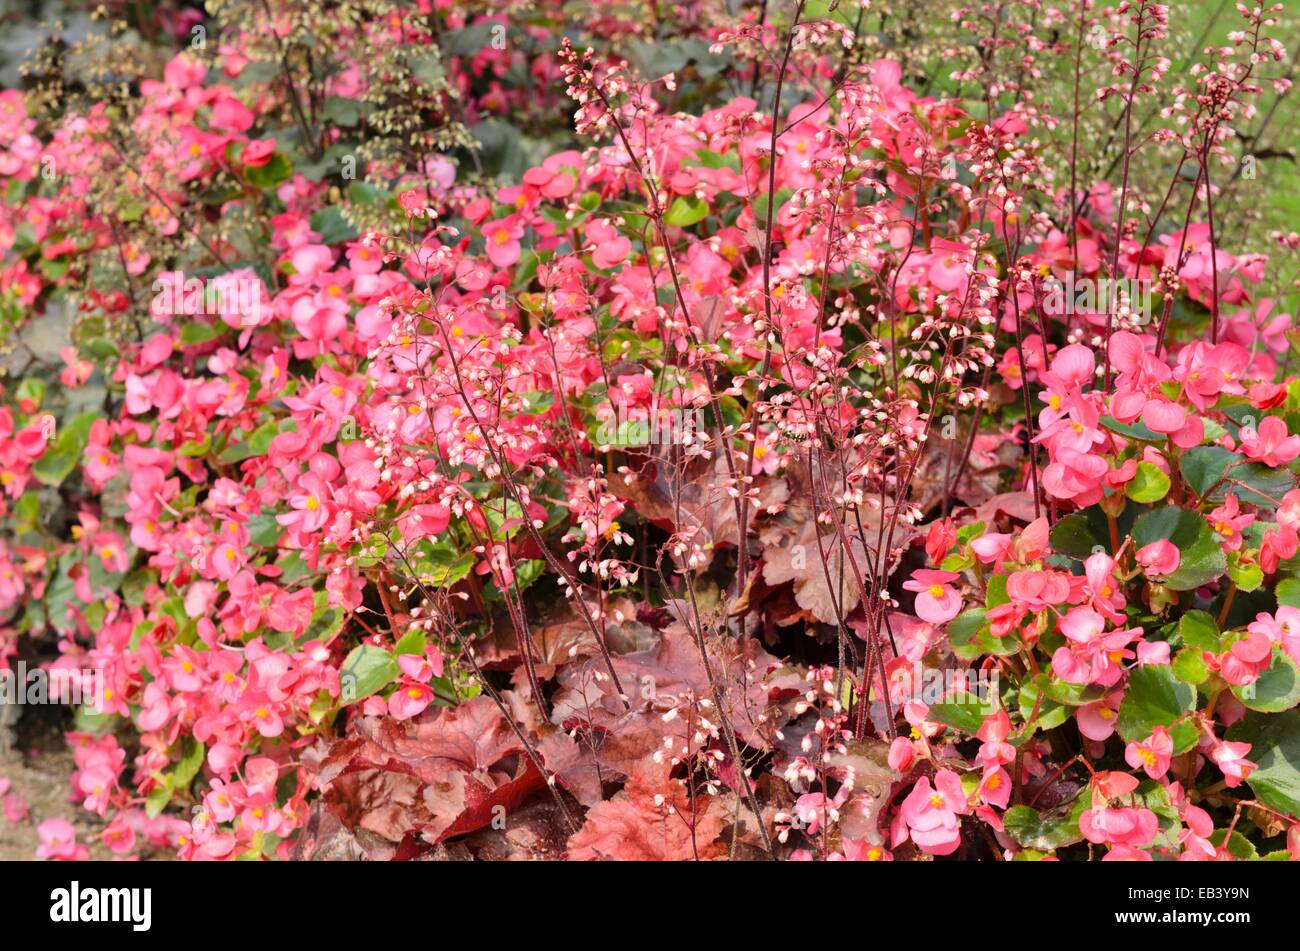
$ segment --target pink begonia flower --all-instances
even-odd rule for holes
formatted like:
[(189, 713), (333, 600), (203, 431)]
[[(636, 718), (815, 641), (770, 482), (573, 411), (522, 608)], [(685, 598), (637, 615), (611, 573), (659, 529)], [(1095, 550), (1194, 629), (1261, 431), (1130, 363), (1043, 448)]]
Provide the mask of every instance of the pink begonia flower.
[(240, 154), (240, 160), (245, 166), (254, 168), (266, 166), (274, 155), (276, 143), (275, 139), (250, 141)]
[(115, 819), (111, 821), (101, 834), (101, 840), (114, 855), (128, 855), (134, 850), (136, 843), (136, 834), (126, 814), (119, 814)]
[(1138, 780), (1129, 774), (1116, 772), (1098, 772), (1091, 781), (1093, 807), (1080, 815), (1079, 828), (1087, 840), (1094, 843), (1138, 849), (1150, 843), (1158, 830), (1158, 819), (1151, 810), (1141, 807), (1124, 806), (1113, 808), (1107, 804), (1112, 801), (1125, 801), (1138, 786)]
[(1233, 788), (1249, 778), (1250, 774), (1258, 768), (1257, 764), (1244, 758), (1251, 749), (1251, 743), (1222, 741), (1208, 737), (1202, 740), (1202, 747), (1209, 745), (1209, 756), (1219, 767), (1225, 778), (1226, 787)]
[(1006, 742), (1011, 726), (1009, 717), (1005, 710), (1001, 709), (985, 717), (977, 734), (982, 743), (976, 757), (976, 762), (986, 767), (1000, 765), (1012, 762), (1016, 754), (1015, 748)]
[(1240, 549), (1243, 541), (1242, 531), (1254, 523), (1256, 519), (1255, 514), (1241, 514), (1239, 502), (1235, 494), (1228, 492), (1222, 505), (1212, 510), (1207, 517), (1213, 529), (1221, 537), (1223, 547), (1230, 551)]
[(591, 219), (585, 227), (587, 239), (592, 243), (592, 259), (596, 267), (602, 270), (615, 267), (623, 262), (631, 252), (632, 246), (631, 241), (619, 233), (611, 223), (603, 219)]
[(1137, 550), (1135, 558), (1146, 574), (1154, 580), (1162, 580), (1175, 572), (1180, 565), (1181, 554), (1178, 548), (1166, 539), (1160, 539)]
[[(864, 840), (857, 840), (843, 839), (842, 844), (845, 859), (852, 861), (893, 861), (893, 855), (880, 845), (876, 845)], [(836, 860), (837, 856), (832, 856), (830, 860)]]
[(1087, 704), (1075, 709), (1075, 718), (1081, 734), (1095, 742), (1103, 742), (1113, 734), (1117, 725), (1118, 712), (1122, 699), (1122, 691), (1114, 691), (1102, 700)]
[(77, 844), (75, 830), (71, 823), (58, 818), (44, 820), (36, 829), (40, 843), (36, 852), (37, 857), (44, 860), (83, 861), (88, 858), (88, 847)]
[(427, 708), (434, 698), (433, 690), (426, 684), (409, 681), (403, 681), (388, 699), (388, 713), (396, 720), (405, 720), (413, 718)]
[(949, 584), (960, 577), (957, 573), (927, 569), (919, 569), (912, 574), (911, 580), (904, 582), (902, 588), (917, 593), (915, 608), (917, 616), (928, 622), (935, 624), (945, 623), (955, 617), (961, 612), (962, 598)]
[(931, 788), (929, 777), (920, 777), (899, 810), (910, 837), (922, 851), (935, 855), (949, 855), (960, 845), (960, 823), (958, 816), (970, 812), (967, 797), (957, 774), (949, 770), (939, 770), (935, 776), (935, 788)]
[(994, 806), (1003, 809), (1007, 807), (1012, 789), (1011, 775), (1001, 766), (990, 765), (986, 767), (977, 789), (978, 794), (984, 804)]
[(28, 805), (18, 794), (9, 794), (4, 796), (3, 803), (3, 811), (6, 821), (12, 824), (17, 824), (26, 820), (28, 816)]
[(1041, 611), (1068, 600), (1070, 596), (1070, 585), (1069, 576), (1059, 572), (1044, 570), (1023, 570), (1012, 572), (1007, 579), (1007, 595), (1015, 602), (1022, 604), (1032, 611)]
[(916, 754), (916, 748), (913, 741), (907, 736), (899, 736), (892, 741), (888, 754), (888, 767), (901, 774), (906, 772), (915, 760)]
[(1254, 683), (1271, 664), (1273, 643), (1266, 633), (1252, 628), (1244, 637), (1232, 644), (1230, 648), (1217, 656), (1216, 665), (1225, 682), (1235, 686), (1243, 686)]
[(1134, 769), (1142, 768), (1151, 779), (1159, 779), (1168, 771), (1174, 746), (1172, 739), (1167, 729), (1161, 725), (1153, 729), (1151, 736), (1140, 742), (1133, 741), (1127, 744), (1125, 752), (1125, 760)]
[(1137, 661), (1140, 666), (1161, 666), (1170, 664), (1170, 645), (1164, 641), (1140, 641), (1136, 647)]
[(1258, 428), (1242, 427), (1240, 431), (1240, 444), (1243, 451), (1248, 458), (1273, 467), (1285, 466), (1300, 455), (1300, 435), (1289, 435), (1287, 426), (1283, 420), (1273, 416), (1267, 416), (1260, 422)]
[(1259, 613), (1247, 629), (1250, 633), (1259, 633), (1265, 635), (1274, 643), (1280, 645), (1292, 660), (1300, 664), (1300, 608), (1287, 605), (1277, 607), (1275, 614)]
[(485, 247), (487, 256), (493, 265), (499, 268), (510, 267), (519, 260), (521, 253), (521, 239), (525, 228), (512, 216), (507, 218), (488, 222), (483, 226), (482, 231), (486, 243)]
[(837, 823), (840, 817), (839, 808), (849, 796), (851, 788), (844, 784), (833, 799), (828, 799), (820, 792), (807, 793), (799, 797), (793, 808), (807, 835), (814, 836), (821, 832), (823, 820), (831, 824)]
[(1067, 639), (1067, 645), (1057, 648), (1052, 657), (1052, 671), (1055, 676), (1069, 683), (1097, 683), (1107, 686), (1114, 684), (1122, 674), (1121, 661), (1135, 656), (1125, 647), (1140, 634), (1140, 629), (1120, 630), (1103, 633), (1106, 621), (1101, 615), (1087, 607), (1074, 607), (1060, 620), (1060, 629)]

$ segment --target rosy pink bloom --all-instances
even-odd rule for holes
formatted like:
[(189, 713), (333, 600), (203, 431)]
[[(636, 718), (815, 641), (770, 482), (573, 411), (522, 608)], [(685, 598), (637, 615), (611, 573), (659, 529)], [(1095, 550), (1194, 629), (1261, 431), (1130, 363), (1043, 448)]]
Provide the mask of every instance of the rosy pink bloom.
[(388, 699), (388, 712), (395, 720), (405, 720), (413, 718), (423, 711), (434, 699), (433, 691), (428, 685), (411, 680), (403, 680)]
[(9, 794), (4, 796), (3, 805), (3, 811), (6, 821), (12, 824), (17, 824), (26, 820), (28, 816), (28, 805), (18, 794)]
[(1070, 584), (1068, 576), (1051, 570), (1023, 570), (1013, 572), (1008, 576), (1006, 589), (1009, 597), (1015, 602), (1023, 605), (1032, 611), (1043, 611), (1050, 607), (1066, 602), (1070, 596)]
[(631, 241), (619, 233), (611, 223), (603, 219), (592, 219), (586, 226), (586, 235), (592, 246), (592, 256), (594, 265), (601, 270), (615, 267), (623, 262), (631, 251), (632, 247)]
[(1300, 533), (1287, 525), (1281, 525), (1275, 530), (1270, 528), (1264, 532), (1259, 555), (1259, 565), (1266, 574), (1272, 574), (1278, 571), (1282, 562), (1295, 556), (1300, 549)]
[(1241, 448), (1248, 458), (1275, 467), (1284, 466), (1300, 455), (1300, 435), (1289, 435), (1285, 422), (1274, 416), (1267, 416), (1260, 423), (1258, 428), (1242, 427), (1240, 433)]
[(240, 160), (246, 167), (261, 167), (266, 165), (274, 154), (276, 143), (274, 139), (250, 141), (240, 154)]
[(1262, 673), (1269, 668), (1271, 663), (1273, 643), (1269, 636), (1252, 625), (1245, 636), (1233, 643), (1229, 649), (1218, 656), (1217, 665), (1222, 676), (1227, 683), (1237, 686), (1244, 686), (1255, 682)]
[(959, 593), (948, 585), (960, 576), (953, 572), (924, 569), (919, 569), (912, 574), (911, 580), (904, 582), (903, 589), (917, 593), (915, 608), (917, 616), (933, 624), (945, 623), (955, 617), (961, 611), (962, 599)]
[(39, 843), (36, 854), (40, 860), (83, 861), (89, 856), (87, 846), (77, 844), (75, 830), (71, 823), (58, 818), (44, 820), (37, 828)]
[(890, 768), (901, 774), (906, 772), (915, 760), (916, 748), (912, 740), (905, 736), (897, 736), (891, 744), (888, 754), (888, 764)]
[(1208, 518), (1214, 531), (1219, 535), (1226, 550), (1238, 550), (1242, 544), (1242, 530), (1254, 523), (1256, 517), (1252, 514), (1241, 514), (1237, 496), (1230, 492), (1226, 496), (1223, 504), (1210, 512)]
[(1154, 580), (1162, 580), (1178, 569), (1181, 559), (1181, 554), (1178, 548), (1166, 539), (1160, 539), (1138, 549), (1135, 556), (1138, 564), (1143, 568), (1145, 573)]
[(1109, 738), (1114, 732), (1116, 727), (1118, 712), (1122, 699), (1122, 691), (1113, 691), (1101, 700), (1076, 708), (1075, 713), (1076, 721), (1081, 734), (1094, 741), (1101, 742)]
[[(1143, 807), (1120, 806), (1112, 807), (1107, 803), (1126, 797), (1137, 785), (1137, 780), (1131, 776), (1126, 777), (1131, 783), (1118, 783), (1112, 780), (1108, 781), (1102, 777), (1115, 777), (1111, 774), (1098, 774), (1093, 781), (1093, 808), (1081, 814), (1079, 824), (1080, 830), (1089, 842), (1139, 849), (1152, 841), (1158, 830), (1158, 819), (1152, 811)], [(1117, 795), (1107, 795), (1107, 787), (1127, 790)]]
[(1121, 662), (1134, 656), (1127, 648), (1128, 644), (1141, 635), (1141, 629), (1121, 629), (1104, 633), (1105, 619), (1087, 607), (1075, 607), (1060, 621), (1060, 628), (1068, 642), (1053, 653), (1052, 662), (1053, 673), (1062, 680), (1072, 683), (1094, 683), (1110, 686), (1117, 682), (1122, 672)]
[(1226, 786), (1230, 788), (1236, 787), (1258, 768), (1254, 762), (1245, 759), (1245, 755), (1251, 750), (1251, 744), (1244, 742), (1233, 742), (1211, 739), (1209, 756), (1219, 767), (1225, 778)]
[(957, 537), (956, 526), (952, 519), (946, 518), (932, 522), (928, 530), (925, 545), (926, 552), (932, 563), (940, 563), (947, 554), (956, 543)]
[(493, 265), (499, 268), (509, 267), (519, 260), (521, 253), (520, 239), (523, 234), (523, 226), (513, 217), (487, 222), (481, 230), (486, 243), (486, 254)]
[[(857, 840), (843, 839), (842, 844), (845, 858), (850, 861), (892, 861), (893, 857), (891, 853), (880, 845), (874, 845), (866, 840)], [(835, 860), (835, 856), (831, 856), (830, 860)]]
[(934, 855), (949, 855), (960, 845), (960, 821), (957, 817), (969, 811), (968, 799), (957, 774), (949, 770), (939, 770), (934, 777), (936, 788), (932, 788), (928, 777), (921, 776), (901, 806), (900, 815), (912, 840), (921, 850)]
[(1001, 766), (990, 765), (986, 767), (977, 789), (978, 794), (983, 803), (1003, 809), (1007, 807), (1012, 789), (1011, 775)]
[(1015, 748), (1006, 742), (1011, 726), (1009, 717), (1005, 710), (1000, 710), (985, 717), (977, 734), (982, 743), (975, 760), (986, 768), (991, 765), (995, 766), (1012, 762), (1015, 757)]
[(1129, 765), (1135, 769), (1142, 767), (1150, 778), (1159, 780), (1168, 770), (1173, 750), (1173, 741), (1168, 731), (1163, 725), (1154, 728), (1151, 736), (1140, 742), (1129, 742), (1126, 747), (1125, 758)]
[(136, 843), (136, 834), (129, 820), (125, 814), (120, 814), (110, 822), (101, 835), (101, 841), (116, 855), (126, 855), (132, 852)]
[(298, 530), (307, 533), (316, 532), (326, 524), (329, 518), (329, 501), (331, 497), (330, 489), (320, 477), (312, 472), (307, 472), (298, 480), (297, 489), (288, 499), (293, 511), (276, 517), (278, 523), (287, 527), (296, 526)]
[(1136, 646), (1137, 661), (1140, 666), (1154, 665), (1158, 666), (1170, 664), (1170, 644), (1165, 641), (1142, 641), (1138, 642)]
[(1268, 637), (1273, 643), (1281, 645), (1294, 662), (1300, 663), (1300, 609), (1286, 604), (1278, 607), (1274, 615), (1263, 613), (1258, 614), (1255, 621), (1249, 625), (1248, 631), (1252, 633), (1261, 633)]
[(1187, 414), (1184, 408), (1174, 403), (1161, 399), (1149, 399), (1142, 413), (1142, 422), (1155, 433), (1170, 434), (1176, 433), (1183, 429), (1187, 419)]

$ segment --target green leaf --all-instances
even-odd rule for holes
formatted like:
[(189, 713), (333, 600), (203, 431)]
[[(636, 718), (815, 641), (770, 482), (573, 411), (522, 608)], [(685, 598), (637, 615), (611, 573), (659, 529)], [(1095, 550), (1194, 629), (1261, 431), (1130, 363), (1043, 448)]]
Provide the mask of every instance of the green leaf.
[[(1249, 462), (1242, 456), (1219, 446), (1200, 446), (1187, 451), (1179, 460), (1179, 469), (1185, 480), (1201, 500), (1221, 503), (1230, 489), (1243, 502), (1260, 506), (1274, 507), (1275, 503), (1270, 499), (1279, 499), (1287, 492), (1296, 487), (1296, 478), (1289, 470), (1272, 468), (1261, 463)], [(1226, 475), (1250, 488), (1223, 483), (1214, 488)]]
[(357, 239), (359, 233), (355, 227), (346, 221), (339, 206), (334, 205), (313, 214), (310, 219), (311, 229), (321, 234), (321, 242), (328, 245), (333, 245)]
[(419, 54), (408, 57), (407, 64), (414, 76), (425, 86), (433, 86), (445, 79), (445, 73), (439, 57), (435, 48)]
[(1221, 635), (1215, 618), (1205, 611), (1191, 610), (1183, 615), (1178, 624), (1178, 631), (1185, 645), (1216, 653), (1221, 650)]
[(1218, 579), (1225, 573), (1227, 565), (1226, 557), (1204, 517), (1198, 513), (1171, 505), (1148, 512), (1139, 517), (1133, 527), (1132, 533), (1137, 549), (1162, 539), (1170, 541), (1179, 549), (1181, 558), (1179, 567), (1166, 581), (1166, 586), (1175, 591), (1190, 590)]
[(340, 672), (340, 681), (344, 705), (365, 699), (387, 686), (400, 675), (400, 667), (387, 651), (369, 644), (363, 644), (355, 648), (345, 660)]
[(1216, 848), (1222, 846), (1227, 840), (1227, 850), (1235, 859), (1251, 861), (1259, 858), (1258, 850), (1254, 844), (1239, 832), (1233, 831), (1229, 839), (1228, 829), (1216, 829), (1211, 833), (1209, 840)]
[(1278, 604), (1293, 607), (1300, 607), (1300, 579), (1289, 577), (1280, 580), (1276, 585), (1275, 592)]
[[(1051, 530), (1050, 541), (1053, 550), (1083, 561), (1098, 550), (1114, 555), (1108, 519), (1104, 511), (1096, 504), (1060, 519)], [(1121, 542), (1128, 533), (1133, 523), (1134, 511), (1130, 505), (1116, 519), (1116, 534)]]
[(685, 227), (695, 224), (707, 217), (709, 209), (708, 205), (704, 200), (692, 195), (684, 195), (676, 198), (664, 218), (665, 224), (672, 226)]
[(174, 770), (172, 776), (172, 789), (183, 789), (189, 786), (204, 762), (206, 749), (203, 743), (191, 738), (185, 741), (184, 754)]
[(1249, 713), (1240, 721), (1229, 728), (1226, 735), (1229, 740), (1250, 743), (1252, 748), (1245, 756), (1259, 767), (1248, 776), (1247, 781), (1257, 798), (1267, 806), (1291, 816), (1300, 815), (1300, 710), (1293, 709), (1280, 714)]
[(1191, 685), (1195, 685), (1205, 682), (1209, 677), (1210, 672), (1204, 661), (1201, 649), (1188, 647), (1179, 651), (1172, 660), (1171, 667), (1175, 677), (1182, 682)]
[[(1039, 699), (1040, 682), (1032, 678), (1024, 682), (1018, 692), (1019, 711), (1026, 724), (1011, 739), (1012, 744), (1017, 746), (1040, 730), (1050, 730), (1064, 723), (1070, 714), (1069, 707), (1059, 702), (1046, 697)], [(1037, 706), (1037, 715), (1031, 726), (1030, 719), (1033, 715)]]
[(1050, 677), (1047, 673), (1040, 673), (1034, 680), (1035, 685), (1043, 690), (1046, 697), (1056, 702), (1069, 706), (1082, 706), (1102, 699), (1107, 692), (1106, 688), (1093, 684), (1074, 684)]
[(1120, 708), (1117, 729), (1123, 739), (1130, 742), (1145, 740), (1157, 726), (1171, 727), (1178, 719), (1193, 710), (1197, 693), (1192, 687), (1179, 681), (1168, 665), (1150, 665), (1137, 668), (1130, 673), (1127, 690)]
[(263, 512), (249, 519), (246, 526), (249, 532), (251, 541), (259, 547), (267, 547), (275, 545), (280, 536), (282, 529), (276, 520), (274, 512)]
[(930, 705), (929, 718), (972, 735), (978, 732), (985, 718), (995, 712), (997, 708), (991, 698), (985, 699), (972, 692), (961, 692), (953, 696)]
[(982, 608), (972, 608), (961, 613), (949, 623), (947, 632), (954, 655), (963, 660), (972, 660), (988, 654), (1003, 656), (1014, 654), (1019, 648), (1019, 641), (1013, 637), (993, 637), (985, 620), (986, 611)]
[(32, 466), (32, 474), (43, 484), (56, 487), (74, 470), (84, 453), (91, 426), (101, 414), (90, 412), (78, 416), (58, 430), (52, 446), (48, 446), (44, 454)]
[(150, 792), (146, 799), (145, 808), (146, 815), (151, 819), (157, 818), (169, 803), (173, 792), (169, 783), (163, 783)]
[(247, 181), (255, 187), (262, 189), (274, 188), (290, 178), (292, 174), (292, 165), (287, 157), (276, 151), (265, 164), (257, 167), (244, 167), (244, 175)]
[(1290, 709), (1300, 704), (1300, 680), (1295, 662), (1282, 649), (1275, 649), (1270, 666), (1254, 683), (1244, 686), (1232, 685), (1231, 690), (1240, 702), (1251, 710), (1267, 713), (1279, 713)]
[(1108, 430), (1118, 433), (1129, 438), (1142, 441), (1163, 443), (1166, 437), (1151, 430), (1139, 420), (1132, 423), (1122, 423), (1112, 417), (1104, 416), (1100, 418), (1100, 425)]
[(1139, 463), (1136, 475), (1125, 487), (1126, 495), (1135, 502), (1144, 503), (1153, 503), (1165, 497), (1170, 489), (1170, 479), (1164, 472), (1154, 465), (1145, 461)]
[(365, 543), (361, 548), (354, 550), (357, 566), (365, 568), (372, 567), (384, 560), (389, 550), (388, 539), (381, 533), (371, 533)]
[(265, 455), (275, 437), (282, 432), (288, 431), (295, 425), (292, 420), (284, 420), (280, 425), (273, 419), (265, 422), (242, 440), (229, 445), (220, 453), (218, 460), (223, 463), (234, 463), (252, 457)]
[(1255, 562), (1243, 562), (1238, 556), (1239, 552), (1233, 552), (1228, 560), (1227, 572), (1228, 576), (1241, 592), (1251, 592), (1257, 590), (1263, 584), (1264, 574), (1260, 565)]
[(1047, 852), (1080, 842), (1084, 838), (1079, 826), (1080, 816), (1091, 807), (1092, 793), (1086, 787), (1075, 800), (1055, 809), (1039, 811), (1024, 805), (1011, 806), (1003, 816), (1006, 831), (1022, 847)]
[(416, 562), (417, 576), (424, 586), (436, 589), (451, 587), (467, 576), (477, 560), (472, 553), (461, 554), (449, 545), (438, 545), (427, 555), (419, 557)]
[(427, 638), (422, 629), (414, 628), (402, 637), (395, 646), (393, 653), (395, 657), (408, 654), (423, 656), (427, 648)]
[(180, 339), (183, 346), (192, 346), (204, 344), (222, 335), (227, 329), (225, 325), (200, 322), (188, 322), (181, 330)]
[(325, 101), (322, 113), (324, 119), (339, 126), (350, 128), (357, 126), (360, 122), (365, 112), (365, 107), (363, 103), (353, 99), (337, 96), (330, 96)]

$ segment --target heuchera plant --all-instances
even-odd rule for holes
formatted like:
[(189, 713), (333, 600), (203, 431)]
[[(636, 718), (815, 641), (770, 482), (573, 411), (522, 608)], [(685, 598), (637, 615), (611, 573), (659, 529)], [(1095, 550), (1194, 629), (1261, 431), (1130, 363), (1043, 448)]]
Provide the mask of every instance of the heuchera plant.
[[(99, 695), (69, 711), (73, 798), (103, 821), (94, 849), (123, 856), (167, 848), (184, 858), (781, 859), (1300, 859), (1300, 386), (1288, 372), (1293, 336), (1283, 282), (1300, 236), (1275, 234), (1269, 255), (1240, 248), (1220, 212), (1237, 160), (1226, 145), (1264, 94), (1286, 94), (1273, 9), (1239, 7), (1237, 26), (1181, 77), (1168, 74), (1169, 9), (1157, 3), (1002, 2), (952, 10), (945, 85), (918, 73), (865, 3), (678, 4), (673, 22), (636, 3), (514, 4), (222, 3), (208, 22), (163, 8), (144, 36), (169, 55), (111, 82), (55, 42), (36, 56), (29, 89), (0, 92), (0, 315), (10, 337), (0, 414), (0, 662), (38, 664)], [(9, 821), (37, 823), (42, 858), (87, 858), (73, 826), (4, 801)], [(146, 42), (121, 24), (82, 51), (105, 55)], [(1117, 156), (1109, 172), (1080, 159), (1096, 148)], [(1098, 115), (1112, 132), (1105, 146), (1085, 138)], [(1143, 156), (1177, 170), (1152, 183)]]

